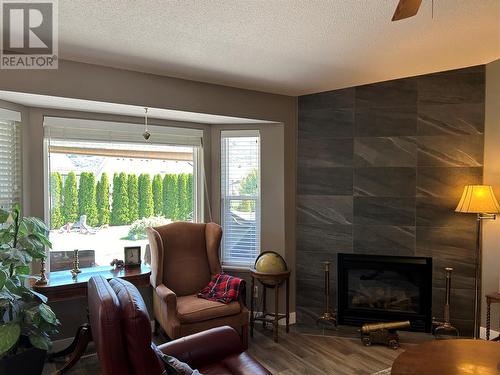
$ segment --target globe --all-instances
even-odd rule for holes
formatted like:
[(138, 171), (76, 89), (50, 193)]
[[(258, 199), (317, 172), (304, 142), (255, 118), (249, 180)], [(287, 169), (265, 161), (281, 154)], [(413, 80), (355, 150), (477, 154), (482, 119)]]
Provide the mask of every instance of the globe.
[(283, 272), (287, 270), (287, 266), (285, 261), (281, 255), (275, 252), (271, 251), (266, 251), (259, 255), (260, 256), (256, 259), (255, 266), (255, 270), (260, 273), (278, 273)]

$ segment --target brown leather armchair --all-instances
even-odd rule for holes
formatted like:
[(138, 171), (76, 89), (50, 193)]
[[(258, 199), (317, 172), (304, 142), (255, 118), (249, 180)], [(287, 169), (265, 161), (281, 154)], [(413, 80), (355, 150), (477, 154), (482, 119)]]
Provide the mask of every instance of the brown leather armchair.
[[(149, 316), (143, 300), (137, 288), (123, 279), (113, 279), (109, 282), (102, 276), (93, 276), (88, 283), (88, 300), (91, 329), (103, 375), (133, 375), (137, 374), (160, 375), (163, 371), (163, 362), (159, 360), (151, 347), (151, 328)], [(233, 329), (226, 326), (189, 336), (157, 346), (163, 353), (173, 356), (197, 369), (204, 375), (227, 375), (231, 374), (246, 375), (271, 375), (266, 369), (245, 352), (238, 333)]]
[(154, 290), (153, 295), (153, 301), (155, 324), (159, 324), (170, 338), (174, 339), (216, 327), (228, 325), (239, 331), (244, 347), (247, 348), (249, 312), (244, 303), (244, 299), (226, 304), (206, 300), (197, 297), (197, 293), (208, 284), (212, 276), (222, 271), (219, 259), (219, 248), (222, 235), (222, 230), (220, 226), (214, 223), (201, 224), (182, 222), (177, 222), (168, 225), (147, 229), (151, 252), (151, 284)]

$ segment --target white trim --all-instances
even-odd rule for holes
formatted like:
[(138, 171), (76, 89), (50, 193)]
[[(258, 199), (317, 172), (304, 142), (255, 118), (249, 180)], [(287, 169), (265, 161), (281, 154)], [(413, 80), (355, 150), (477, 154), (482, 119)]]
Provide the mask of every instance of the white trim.
[[(491, 330), (490, 328), (490, 340), (499, 336), (500, 334), (500, 332), (495, 330)], [(486, 327), (480, 327), (480, 338), (485, 340), (486, 338)]]
[(21, 116), (21, 112), (16, 111), (3, 108), (0, 108), (0, 119), (10, 121), (21, 122), (22, 118)]

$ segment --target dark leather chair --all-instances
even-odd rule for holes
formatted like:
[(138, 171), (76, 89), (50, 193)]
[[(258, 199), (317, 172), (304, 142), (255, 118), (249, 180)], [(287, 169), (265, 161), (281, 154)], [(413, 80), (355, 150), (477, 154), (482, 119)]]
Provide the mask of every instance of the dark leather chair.
[[(146, 229), (151, 249), (151, 284), (154, 290), (153, 295), (153, 302), (155, 322), (159, 324), (171, 339), (174, 339), (220, 326), (231, 326), (240, 332), (243, 345), (247, 348), (249, 315), (243, 299), (226, 304), (198, 298), (197, 293), (208, 284), (212, 276), (222, 272), (219, 256), (219, 248), (222, 235), (222, 229), (218, 224), (212, 223), (203, 224), (197, 223), (177, 222), (172, 224)], [(245, 293), (241, 289), (240, 296), (244, 297)]]
[[(88, 283), (88, 293), (90, 320), (93, 337), (103, 375), (133, 375), (137, 374), (160, 375), (163, 370), (163, 364), (157, 357), (151, 347), (151, 326), (149, 316), (143, 300), (137, 288), (130, 283), (122, 279), (112, 279), (109, 283), (103, 276), (93, 276)], [(204, 375), (224, 375), (228, 374), (251, 375), (268, 375), (272, 374), (245, 352), (238, 333), (233, 329), (227, 326), (212, 329), (176, 340), (159, 346), (162, 352), (173, 356), (197, 369)]]

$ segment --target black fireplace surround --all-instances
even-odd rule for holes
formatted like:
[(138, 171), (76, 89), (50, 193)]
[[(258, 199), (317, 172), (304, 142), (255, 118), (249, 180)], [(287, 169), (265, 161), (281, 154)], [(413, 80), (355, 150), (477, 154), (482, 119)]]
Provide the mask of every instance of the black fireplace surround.
[(350, 254), (339, 253), (338, 258), (338, 319), (340, 324), (360, 326), (365, 323), (389, 321), (408, 320), (412, 323), (410, 330), (430, 332), (431, 328), (432, 280), (432, 259), (420, 257), (385, 256)]

